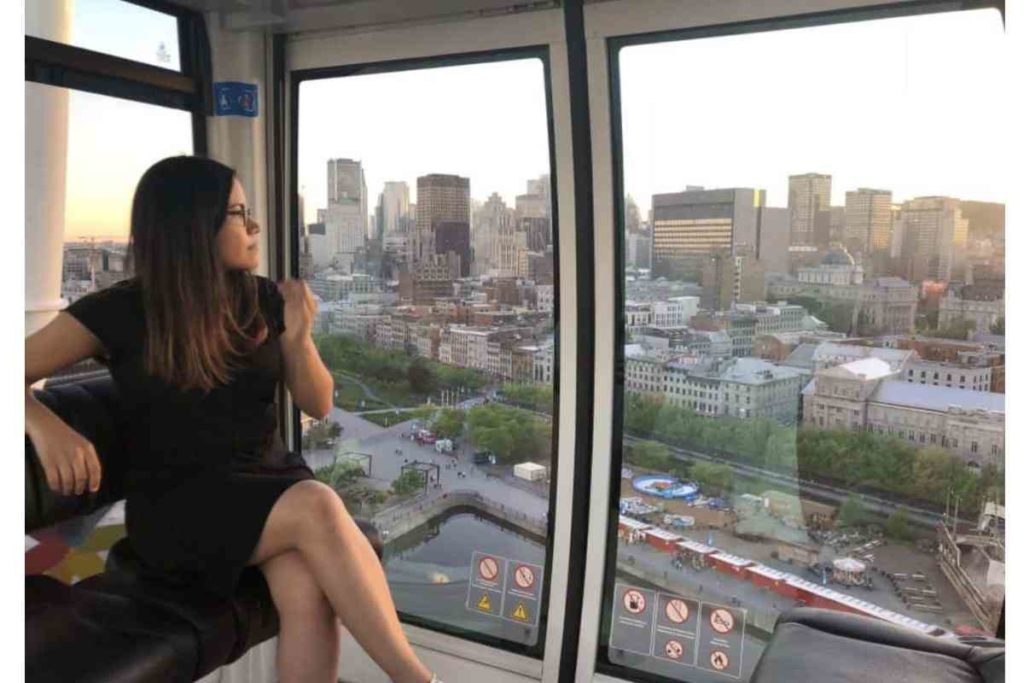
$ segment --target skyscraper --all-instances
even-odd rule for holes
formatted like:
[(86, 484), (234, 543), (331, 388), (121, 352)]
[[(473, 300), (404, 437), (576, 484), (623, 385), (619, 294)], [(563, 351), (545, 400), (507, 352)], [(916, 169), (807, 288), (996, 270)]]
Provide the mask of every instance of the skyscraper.
[(502, 198), (496, 193), (492, 193), (475, 214), (471, 239), (473, 254), (473, 271), (477, 274), (483, 275), (498, 267), (499, 258), (498, 253), (498, 242), (499, 234), (508, 233), (514, 231), (515, 217), (514, 211), (506, 205)]
[(367, 212), (367, 195), (365, 178), (361, 162), (343, 158), (328, 160), (328, 204), (358, 202), (364, 216)]
[(847, 191), (845, 203), (845, 225), (843, 241), (846, 247), (852, 252), (861, 252), (866, 256), (877, 253), (887, 253), (891, 250), (892, 236), (892, 192), (887, 190), (859, 188), (854, 191)]
[(713, 253), (724, 250), (733, 255), (756, 255), (763, 208), (766, 200), (765, 190), (742, 188), (713, 190), (695, 189), (677, 193), (654, 195), (652, 201), (653, 227), (653, 270), (655, 276), (668, 276), (695, 279), (699, 277), (703, 260)]
[(328, 185), (328, 206), (321, 214), (318, 210), (318, 219), (325, 224), (327, 244), (336, 265), (343, 270), (350, 271), (355, 261), (355, 253), (365, 247), (367, 232), (367, 193), (364, 173), (360, 162), (349, 159), (329, 159), (327, 163)]
[(409, 229), (409, 188), (407, 183), (403, 181), (386, 181), (380, 196), (378, 213), (384, 236), (407, 233)]
[(962, 215), (958, 200), (950, 197), (920, 197), (904, 202), (901, 212), (903, 239), (902, 253), (906, 269), (907, 279), (917, 282), (927, 279), (949, 280), (963, 277), (962, 267), (965, 261), (968, 224)]
[(790, 246), (814, 245), (823, 250), (828, 248), (830, 218), (828, 214), (831, 200), (831, 176), (825, 174), (810, 173), (799, 175), (789, 176), (789, 188), (788, 207), (790, 211)]
[(430, 174), (417, 178), (416, 228), (413, 238), (410, 242), (409, 264), (414, 265), (433, 258), (436, 254), (436, 233), (437, 225), (442, 222), (462, 222), (468, 227), (470, 222), (470, 178), (443, 174)]

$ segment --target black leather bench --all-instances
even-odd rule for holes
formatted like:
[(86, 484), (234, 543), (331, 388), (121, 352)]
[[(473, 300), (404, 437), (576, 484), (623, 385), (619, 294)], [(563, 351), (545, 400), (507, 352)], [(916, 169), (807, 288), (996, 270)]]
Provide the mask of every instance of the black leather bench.
[(904, 629), (873, 618), (828, 610), (804, 607), (790, 610), (780, 616), (772, 637), (751, 678), (750, 683), (778, 683), (798, 681), (836, 682), (871, 681), (899, 681), (903, 683), (1005, 683), (1004, 642), (995, 639), (971, 638), (964, 643), (957, 639), (939, 638)]
[[(276, 635), (279, 621), (265, 580), (259, 568), (249, 567), (243, 572), (237, 593), (229, 600), (184, 590), (145, 574), (126, 537), (121, 539), (109, 551), (104, 572), (69, 586), (47, 575), (26, 575), (26, 680), (33, 683), (54, 681), (84, 683), (118, 681), (193, 681), (220, 667), (236, 660), (252, 647)], [(118, 395), (112, 379), (108, 377), (36, 391), (34, 396), (95, 445), (104, 472), (99, 492), (78, 496), (63, 496), (50, 490), (30, 440), (26, 435), (26, 533), (94, 512), (125, 497), (126, 455), (120, 445)], [(356, 520), (380, 557), (383, 549), (377, 531), (368, 521)]]

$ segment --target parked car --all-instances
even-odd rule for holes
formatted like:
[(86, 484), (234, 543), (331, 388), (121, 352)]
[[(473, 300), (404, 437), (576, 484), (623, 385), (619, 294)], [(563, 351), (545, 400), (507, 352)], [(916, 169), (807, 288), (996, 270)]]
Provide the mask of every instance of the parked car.
[(473, 458), (473, 464), (482, 465), (486, 464), (495, 465), (497, 461), (495, 454), (489, 451), (479, 451), (474, 453)]

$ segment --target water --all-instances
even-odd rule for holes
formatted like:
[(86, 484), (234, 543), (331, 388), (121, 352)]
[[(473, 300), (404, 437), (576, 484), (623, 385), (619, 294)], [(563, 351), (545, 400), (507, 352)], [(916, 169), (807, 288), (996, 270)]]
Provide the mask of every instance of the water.
[(383, 561), (393, 599), (400, 613), (430, 622), (428, 626), (457, 635), (484, 635), (520, 644), (533, 645), (538, 642), (538, 628), (483, 613), (466, 607), (474, 551), (545, 566), (545, 546), (541, 537), (525, 532), (498, 519), (467, 508), (454, 508), (385, 546)]

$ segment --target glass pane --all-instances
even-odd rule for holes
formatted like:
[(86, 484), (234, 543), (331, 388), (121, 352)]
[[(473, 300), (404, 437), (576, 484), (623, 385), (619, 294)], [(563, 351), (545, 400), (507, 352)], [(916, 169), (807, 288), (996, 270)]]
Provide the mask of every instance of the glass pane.
[[(998, 12), (985, 10), (852, 23), (626, 47), (619, 53), (624, 192), (624, 431), (615, 580), (603, 637), (609, 662), (686, 681), (748, 680), (782, 611), (801, 604), (852, 612), (920, 631), (947, 634), (995, 630), (1003, 597), (1004, 337), (1004, 204), (1009, 189), (995, 162), (1007, 127), (998, 101), (1004, 85), (1003, 32)], [(989, 102), (983, 123), (975, 104)], [(943, 84), (958, 83), (954, 99)]]
[(385, 535), (385, 567), (393, 598), (404, 619), (473, 638), (530, 646), (539, 644), (554, 440), (552, 421), (556, 347), (554, 234), (544, 67), (539, 59), (519, 60), (307, 81), (300, 85), (298, 170), (301, 193), (300, 273), (320, 301), (314, 341), (335, 379), (335, 408), (324, 422), (303, 421), (303, 454), (320, 477), (335, 487), (355, 516), (371, 519)]
[[(136, 185), (148, 166), (165, 157), (193, 153), (191, 115), (186, 112), (94, 94), (27, 82), (26, 89), (51, 96), (66, 96), (68, 100), (66, 166), (64, 190), (64, 236), (61, 296), (70, 303), (87, 293), (104, 288), (129, 276), (125, 271), (131, 204)], [(47, 381), (54, 382), (106, 371), (95, 360), (88, 360), (65, 369)], [(43, 125), (31, 116), (26, 121), (27, 135), (60, 135), (59, 131), (33, 131), (34, 126)], [(25, 188), (36, 197), (39, 190)]]
[[(95, 289), (102, 289), (129, 276), (124, 270), (132, 197), (137, 183), (147, 168), (163, 157), (192, 153), (191, 116), (186, 112), (28, 82), (25, 89), (45, 102), (49, 98), (68, 97), (66, 169), (64, 188), (64, 228), (62, 294), (69, 302)], [(123, 500), (90, 519), (75, 518), (25, 535), (25, 574), (46, 574), (71, 584), (103, 571), (106, 552), (125, 535)], [(107, 368), (91, 358), (58, 371), (45, 380), (45, 388), (107, 374)], [(44, 117), (26, 116), (26, 137), (41, 135), (62, 137), (62, 130), (42, 129)], [(60, 198), (27, 185), (25, 196), (58, 202)]]
[(172, 15), (146, 8), (121, 0), (31, 0), (26, 13), (26, 34), (163, 68), (177, 71), (181, 69), (180, 62), (177, 18)]

